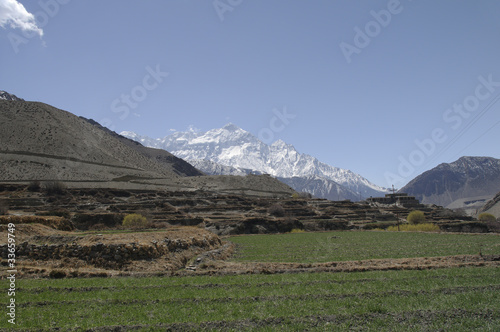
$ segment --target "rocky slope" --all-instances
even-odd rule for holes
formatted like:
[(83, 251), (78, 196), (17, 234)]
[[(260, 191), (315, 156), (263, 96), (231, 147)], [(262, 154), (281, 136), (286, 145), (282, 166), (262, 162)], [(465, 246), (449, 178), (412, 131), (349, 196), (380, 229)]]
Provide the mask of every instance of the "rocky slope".
[[(42, 103), (34, 102), (0, 101), (0, 139), (2, 143), (0, 154), (1, 167), (5, 170), (0, 176), (0, 180), (56, 180), (83, 181), (87, 180), (111, 181), (124, 176), (152, 178), (156, 177), (173, 178), (189, 175), (198, 175), (202, 174), (177, 157), (169, 163), (160, 163), (148, 156), (144, 149), (132, 147), (135, 143), (113, 135), (102, 128), (84, 119)], [(158, 153), (166, 158), (174, 156), (159, 149)], [(183, 163), (187, 170), (187, 174), (178, 171)]]
[(464, 208), (474, 210), (483, 205), (488, 200), (492, 198), (500, 189), (500, 159), (485, 157), (463, 157), (452, 163), (444, 163), (418, 176), (400, 190), (414, 196), (423, 203), (430, 203), (440, 205), (451, 208)]
[(489, 213), (493, 215), (498, 218), (500, 218), (500, 191), (494, 198), (489, 201), (480, 209), (478, 214), (484, 212)]

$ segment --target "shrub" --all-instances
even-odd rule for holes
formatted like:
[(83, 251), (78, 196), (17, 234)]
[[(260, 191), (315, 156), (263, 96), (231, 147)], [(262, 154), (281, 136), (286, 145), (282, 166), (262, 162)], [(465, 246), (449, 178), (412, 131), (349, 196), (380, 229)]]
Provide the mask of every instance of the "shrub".
[(412, 224), (417, 224), (426, 222), (425, 221), (425, 216), (423, 212), (418, 210), (411, 211), (407, 218), (407, 221)]
[[(422, 223), (420, 224), (403, 224), (399, 226), (399, 230), (401, 231), (414, 232), (435, 232), (440, 231), (440, 227), (436, 225), (431, 223)], [(398, 226), (391, 226), (387, 228), (387, 231), (398, 231)]]
[(81, 230), (88, 230), (92, 225), (99, 224), (104, 224), (107, 228), (112, 228), (122, 224), (124, 218), (124, 214), (108, 213), (76, 213), (71, 220), (76, 227)]
[(27, 190), (33, 192), (38, 192), (41, 188), (41, 186), (40, 181), (34, 180), (36, 181), (31, 181), (28, 185)]
[(297, 199), (311, 199), (313, 197), (312, 194), (311, 194), (307, 192), (296, 192), (292, 194), (292, 198)]
[(488, 222), (496, 221), (496, 217), (489, 213), (481, 213), (480, 215), (479, 213), (478, 219), (479, 221)]
[(275, 204), (270, 207), (269, 206), (268, 213), (271, 215), (277, 217), (281, 217), (285, 216), (285, 212), (284, 208), (280, 205), (279, 204)]
[(133, 213), (135, 214), (130, 214), (126, 216), (123, 220), (122, 224), (124, 227), (133, 228), (143, 228), (147, 226), (148, 224), (147, 218), (139, 214)]
[(49, 273), (49, 277), (54, 279), (58, 279), (65, 278), (67, 273), (61, 270), (53, 270)]
[(294, 228), (289, 232), (292, 233), (302, 233), (306, 231), (304, 229)]
[(49, 181), (44, 183), (44, 188), (45, 192), (49, 195), (58, 194), (63, 194), (65, 190), (65, 186), (62, 182), (58, 181)]

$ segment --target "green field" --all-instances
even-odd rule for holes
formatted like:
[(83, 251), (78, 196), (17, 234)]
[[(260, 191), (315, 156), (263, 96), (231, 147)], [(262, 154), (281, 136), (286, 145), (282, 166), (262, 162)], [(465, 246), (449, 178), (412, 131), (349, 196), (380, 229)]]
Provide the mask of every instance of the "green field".
[(243, 262), (289, 262), (306, 263), (391, 258), (433, 257), (457, 255), (477, 255), (481, 253), (487, 255), (500, 255), (500, 236), (493, 234), (457, 234), (402, 232), (361, 232), (346, 231), (342, 232), (306, 233), (298, 233), (271, 235), (234, 236), (229, 239), (238, 245), (238, 250), (232, 260)]
[[(321, 331), (329, 330), (466, 331), (500, 331), (500, 268), (492, 266), (390, 271), (296, 273), (134, 278), (130, 277), (113, 278), (23, 279), (17, 281), (16, 298), (16, 328), (29, 330), (58, 328), (63, 330), (101, 328), (112, 330), (116, 328), (140, 330), (168, 330), (177, 331), (221, 330), (242, 331), (308, 330)], [(281, 261), (311, 261), (344, 260), (427, 255), (477, 254), (480, 246), (490, 254), (499, 252), (499, 237), (488, 235), (467, 235), (367, 232), (330, 232), (256, 236), (238, 236), (230, 239), (240, 245), (234, 260)], [(0, 329), (11, 327), (5, 317), (0, 323)]]
[[(435, 330), (439, 329), (464, 331), (476, 328), (496, 330), (500, 327), (500, 271), (496, 268), (485, 267), (481, 268), (462, 268), (416, 271), (396, 271), (341, 273), (304, 273), (300, 274), (140, 278), (40, 280), (19, 280), (17, 296), (17, 327), (29, 329), (42, 328), (88, 328), (104, 326), (140, 327), (144, 329), (229, 329), (301, 329), (305, 328), (322, 330), (330, 326), (342, 329), (368, 327), (375, 329), (386, 328)], [(0, 327), (7, 327), (5, 319)]]

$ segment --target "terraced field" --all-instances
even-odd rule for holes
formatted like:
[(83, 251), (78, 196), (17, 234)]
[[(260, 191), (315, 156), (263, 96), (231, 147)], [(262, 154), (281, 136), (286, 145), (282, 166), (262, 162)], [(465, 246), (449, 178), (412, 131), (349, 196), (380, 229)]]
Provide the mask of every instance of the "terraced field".
[[(385, 270), (358, 272), (323, 272), (289, 273), (225, 274), (207, 270), (195, 272), (191, 276), (51, 279), (22, 279), (17, 281), (16, 299), (17, 311), (16, 328), (30, 330), (56, 328), (64, 330), (73, 329), (88, 329), (97, 331), (146, 330), (197, 331), (201, 330), (258, 331), (285, 330), (370, 330), (427, 331), (431, 330), (462, 331), (500, 331), (500, 263), (494, 260), (472, 266), (431, 269)], [(481, 246), (483, 254), (498, 255), (500, 238), (493, 235), (463, 235), (416, 234), (365, 232), (331, 232), (257, 236), (241, 236), (230, 239), (240, 245), (233, 260), (266, 260), (265, 249), (271, 261), (309, 261), (315, 263), (332, 259), (373, 259), (379, 257), (402, 257), (424, 255), (475, 254)], [(337, 241), (333, 250), (325, 256), (321, 241)], [(0, 322), (0, 329), (9, 327), (5, 319)]]
[(500, 255), (500, 236), (493, 234), (457, 234), (435, 233), (397, 232), (358, 232), (346, 231), (344, 232), (301, 233), (271, 235), (234, 236), (229, 239), (240, 247), (232, 260), (240, 262), (291, 262), (306, 263), (340, 261), (351, 261), (373, 259), (426, 257), (461, 255)]

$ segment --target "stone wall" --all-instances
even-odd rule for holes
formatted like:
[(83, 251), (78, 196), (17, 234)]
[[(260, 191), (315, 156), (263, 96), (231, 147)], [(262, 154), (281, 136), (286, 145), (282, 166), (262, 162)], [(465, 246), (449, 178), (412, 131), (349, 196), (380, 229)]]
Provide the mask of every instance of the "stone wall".
[(477, 222), (462, 222), (458, 221), (454, 223), (447, 222), (449, 223), (436, 223), (439, 227), (441, 231), (449, 232), (472, 233), (484, 233), (493, 232), (493, 230), (489, 229), (487, 223)]
[[(43, 260), (69, 258), (77, 258), (96, 265), (122, 265), (133, 260), (144, 260), (157, 258), (171, 253), (180, 252), (189, 249), (199, 249), (208, 250), (216, 248), (220, 246), (222, 242), (216, 235), (207, 237), (182, 239), (170, 239), (166, 238), (161, 241), (153, 241), (148, 245), (132, 243), (122, 244), (108, 244), (98, 243), (91, 245), (67, 244), (35, 245), (25, 242), (16, 246), (16, 257), (20, 258), (24, 257), (39, 260)], [(1, 245), (0, 250), (2, 258), (6, 259), (8, 255), (8, 249), (7, 245)]]

